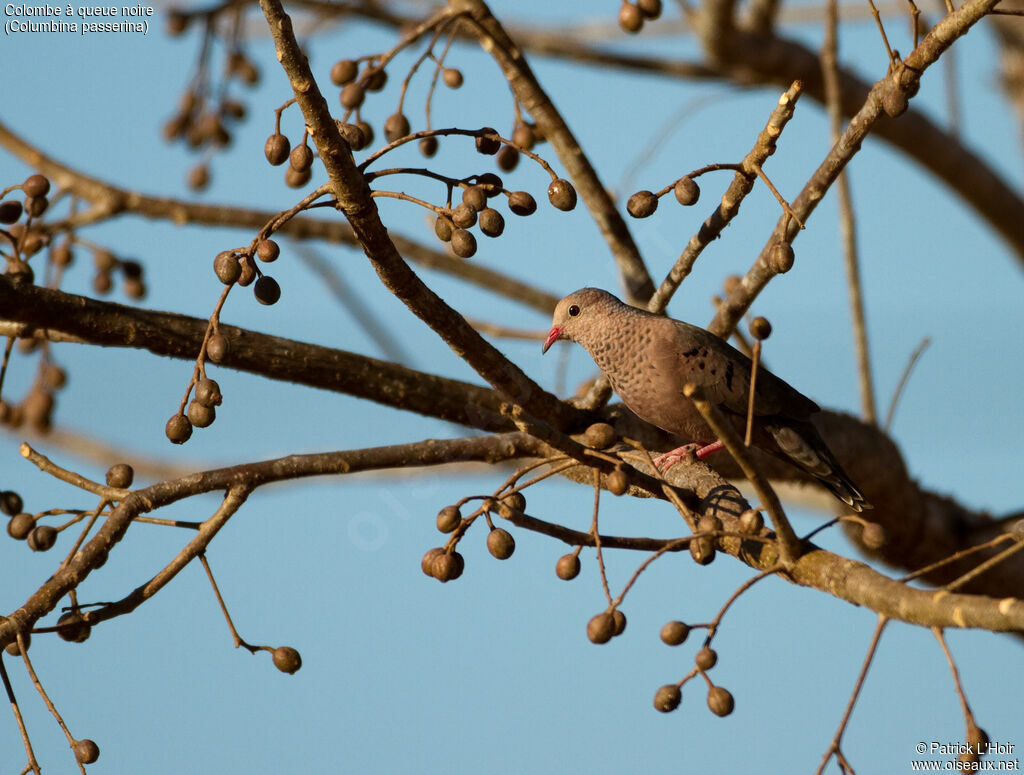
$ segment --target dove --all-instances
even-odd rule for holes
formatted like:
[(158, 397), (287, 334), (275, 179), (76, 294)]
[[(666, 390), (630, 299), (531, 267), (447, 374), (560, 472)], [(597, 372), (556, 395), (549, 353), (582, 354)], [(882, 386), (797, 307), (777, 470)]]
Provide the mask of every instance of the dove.
[[(699, 327), (628, 305), (602, 289), (583, 288), (562, 299), (555, 308), (551, 329), (542, 347), (545, 354), (555, 341), (569, 340), (585, 348), (628, 408), (641, 419), (665, 431), (703, 446), (700, 455), (722, 448), (720, 443), (683, 390), (686, 383), (693, 383), (731, 420), (741, 434), (745, 431), (751, 376), (751, 360), (719, 337)], [(857, 513), (870, 506), (832, 454), (810, 419), (821, 409), (816, 403), (761, 366), (756, 379), (752, 444), (811, 475)], [(681, 458), (682, 447), (659, 457), (659, 464), (669, 459), (668, 467)]]

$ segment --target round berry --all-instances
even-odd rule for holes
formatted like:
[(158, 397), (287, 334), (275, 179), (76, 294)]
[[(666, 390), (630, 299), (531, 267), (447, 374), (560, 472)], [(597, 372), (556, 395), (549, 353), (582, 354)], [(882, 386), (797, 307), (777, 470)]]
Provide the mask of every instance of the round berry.
[(254, 295), (257, 301), (265, 305), (273, 305), (280, 299), (281, 293), (281, 289), (276, 280), (268, 275), (264, 275), (257, 280), (254, 286)]
[(35, 518), (30, 514), (22, 512), (15, 515), (11, 518), (7, 526), (7, 531), (10, 536), (17, 540), (25, 540), (33, 529), (35, 525)]
[(577, 203), (577, 195), (575, 189), (568, 180), (558, 178), (551, 183), (548, 188), (548, 194), (549, 200), (553, 206), (562, 211), (570, 211), (574, 209)]
[(537, 208), (536, 202), (532, 195), (525, 191), (513, 191), (508, 198), (508, 205), (512, 213), (521, 216), (528, 216), (534, 213)]
[(456, 68), (444, 68), (442, 74), (442, 78), (446, 86), (453, 89), (459, 89), (463, 84), (463, 76), (460, 70)]
[(80, 740), (76, 740), (73, 745), (73, 750), (77, 761), (81, 764), (90, 764), (94, 763), (98, 760), (100, 753), (98, 745), (92, 739), (84, 739)]
[(498, 138), (498, 133), (492, 128), (486, 127), (480, 130), (480, 134), (475, 139), (476, 148), (479, 153), (486, 155), (493, 155), (498, 152), (502, 144)]
[(82, 616), (80, 612), (72, 610), (65, 613), (60, 616), (56, 625), (56, 630), (58, 637), (67, 642), (72, 642), (81, 643), (88, 639), (91, 633), (91, 626)]
[(708, 695), (708, 706), (715, 715), (722, 717), (729, 715), (733, 712), (734, 706), (734, 699), (730, 692), (723, 688), (715, 686), (710, 689)]
[(384, 127), (385, 138), (389, 143), (394, 141), (409, 134), (410, 130), (410, 123), (407, 117), (399, 111), (390, 116), (385, 120)]
[(672, 646), (680, 645), (686, 641), (691, 629), (688, 625), (681, 621), (675, 620), (665, 623), (660, 632), (660, 638), (666, 644)]
[(452, 533), (461, 523), (461, 514), (459, 508), (453, 505), (449, 505), (440, 510), (436, 519), (436, 525), (438, 530), (443, 533)]
[(451, 244), (453, 252), (458, 256), (464, 258), (470, 258), (476, 253), (477, 247), (475, 237), (469, 231), (460, 228), (455, 230), (452, 234)]
[(661, 686), (656, 693), (654, 700), (654, 707), (659, 711), (665, 713), (675, 710), (679, 705), (681, 701), (681, 692), (680, 687), (674, 684)]
[(276, 668), (282, 672), (293, 674), (299, 670), (302, 664), (300, 653), (294, 648), (286, 646), (282, 646), (275, 649), (273, 653), (273, 663)]
[(218, 384), (215, 380), (207, 378), (203, 378), (196, 383), (195, 392), (195, 400), (199, 403), (205, 406), (219, 406), (222, 402), (222, 394)]
[(23, 508), (23, 499), (17, 492), (10, 490), (0, 491), (0, 512), (10, 517), (17, 515)]
[(612, 614), (608, 612), (603, 612), (591, 618), (588, 623), (587, 628), (587, 636), (590, 641), (596, 644), (600, 644), (607, 643), (615, 634), (616, 627), (614, 618)]
[(214, 407), (204, 405), (193, 399), (188, 406), (187, 417), (192, 426), (200, 428), (204, 428), (210, 426), (214, 421), (216, 417), (216, 411)]
[(57, 530), (51, 526), (47, 525), (38, 525), (29, 532), (27, 539), (27, 543), (30, 549), (34, 551), (47, 551), (55, 545), (57, 536)]
[(22, 189), (27, 197), (45, 197), (50, 190), (50, 182), (44, 175), (36, 173), (30, 176), (23, 182)]
[(578, 556), (574, 553), (569, 553), (560, 557), (556, 564), (556, 574), (560, 579), (568, 581), (573, 579), (578, 576), (581, 568), (581, 564)]
[(280, 247), (276, 242), (270, 239), (264, 239), (259, 242), (257, 246), (256, 253), (257, 258), (264, 262), (270, 263), (276, 260), (280, 254)]
[(348, 59), (343, 59), (334, 63), (330, 72), (330, 79), (335, 86), (343, 86), (354, 81), (358, 74), (358, 67), (355, 61)]
[(651, 191), (643, 190), (637, 192), (630, 197), (627, 203), (627, 210), (630, 215), (635, 218), (645, 218), (651, 215), (656, 211), (658, 204), (658, 197)]
[(429, 136), (420, 139), (418, 146), (421, 154), (426, 158), (431, 158), (436, 155), (439, 145), (438, 140), (436, 136)]
[(618, 18), (618, 22), (621, 29), (629, 33), (636, 33), (640, 31), (643, 25), (644, 15), (638, 7), (628, 2), (624, 2), (619, 11)]
[(487, 538), (487, 548), (491, 555), (500, 560), (505, 560), (512, 556), (515, 549), (515, 542), (513, 536), (507, 531), (501, 528), (497, 528), (491, 530)]
[(236, 254), (231, 251), (223, 251), (215, 257), (214, 266), (215, 274), (222, 283), (226, 285), (230, 285), (237, 281), (242, 271), (242, 267)]
[(678, 180), (674, 186), (674, 194), (678, 202), (684, 206), (690, 206), (694, 204), (698, 201), (700, 193), (699, 185), (689, 176), (685, 176)]
[(174, 414), (168, 421), (165, 428), (165, 433), (167, 437), (172, 443), (179, 444), (185, 443), (189, 439), (192, 434), (192, 423), (182, 414)]
[(134, 473), (132, 466), (125, 463), (119, 463), (110, 467), (106, 473), (105, 479), (107, 486), (118, 488), (125, 488), (130, 487), (133, 481)]

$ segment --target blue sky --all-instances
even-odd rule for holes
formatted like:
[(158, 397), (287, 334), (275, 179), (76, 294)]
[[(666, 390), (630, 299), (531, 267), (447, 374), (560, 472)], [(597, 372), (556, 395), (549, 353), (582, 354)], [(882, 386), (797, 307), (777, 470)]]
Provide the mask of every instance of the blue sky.
[[(260, 490), (235, 517), (207, 553), (236, 624), (247, 641), (299, 648), (304, 667), (292, 677), (274, 670), (267, 655), (235, 651), (200, 567), (190, 567), (134, 615), (105, 623), (81, 646), (38, 635), (31, 650), (37, 672), (75, 735), (96, 739), (103, 753), (93, 772), (618, 772), (648, 770), (811, 772), (837, 726), (874, 627), (874, 614), (771, 578), (738, 601), (715, 641), (720, 663), (710, 675), (736, 696), (736, 712), (725, 720), (711, 716), (697, 683), (687, 684), (679, 711), (661, 716), (650, 705), (656, 688), (689, 672), (697, 642), (670, 649), (657, 636), (668, 619), (706, 622), (751, 571), (726, 557), (700, 569), (683, 557), (656, 562), (626, 599), (627, 633), (604, 647), (585, 640), (586, 621), (605, 607), (591, 552), (577, 581), (563, 583), (552, 572), (565, 547), (516, 530), (517, 552), (504, 564), (487, 555), (482, 530), (464, 539), (465, 576), (443, 587), (420, 573), (420, 555), (442, 541), (433, 526), (437, 510), (464, 495), (489, 493), (509, 475), (504, 470), (451, 475), (429, 472), (403, 477), (342, 477)], [(851, 166), (877, 389), (883, 411), (910, 353), (926, 335), (932, 340), (904, 395), (892, 430), (913, 474), (924, 486), (996, 515), (1020, 508), (1022, 272), (1020, 262), (961, 201), (873, 139)], [(159, 135), (188, 79), (199, 44), (195, 32), (169, 41), (156, 23), (148, 35), (23, 34), (4, 37), (0, 58), (7, 72), (0, 118), (47, 153), (91, 175), (149, 193), (193, 199), (183, 180), (195, 158)], [(216, 423), (181, 448), (168, 445), (161, 432), (190, 378), (189, 364), (161, 362), (134, 351), (55, 347), (71, 381), (59, 400), (57, 424), (97, 435), (131, 453), (198, 468), (301, 452), (353, 448), (459, 434), (447, 424), (366, 405), (351, 398), (216, 370), (225, 398)], [(710, 87), (716, 99), (699, 102), (707, 87), (593, 70), (537, 59), (534, 68), (611, 189), (657, 189), (687, 170), (743, 157), (777, 99), (778, 91)], [(858, 402), (833, 196), (828, 197), (796, 242), (797, 268), (771, 284), (754, 307), (776, 327), (766, 351), (774, 370), (823, 405), (856, 413)], [(887, 631), (848, 732), (845, 751), (858, 772), (906, 772), (916, 742), (962, 739), (962, 719), (943, 656), (929, 632), (896, 623)], [(240, 230), (185, 228), (130, 217), (82, 234), (144, 263), (152, 306), (206, 317), (222, 288), (210, 270), (214, 254), (252, 239)], [(561, 295), (585, 284), (617, 289), (613, 264), (587, 212), (559, 213), (544, 205), (531, 219), (507, 217), (506, 233), (472, 258)], [(264, 74), (258, 89), (236, 90), (251, 112), (231, 148), (212, 161), (213, 182), (200, 200), (282, 210), (298, 199), (261, 154), (276, 108), (290, 96), (265, 34), (248, 48)], [(232, 293), (222, 319), (262, 331), (376, 355), (373, 343), (287, 246), (271, 271), (284, 289), (280, 304), (263, 308), (245, 292)], [(957, 61), (967, 142), (1020, 188), (1024, 168), (1017, 125), (996, 90), (994, 39), (983, 27), (964, 40)], [(976, 632), (952, 632), (948, 637), (973, 708), (993, 741), (1023, 744), (1021, 693), (1008, 690), (1022, 655), (1017, 639)], [(760, 186), (675, 296), (670, 314), (704, 325), (724, 275), (746, 271), (778, 216), (775, 201)], [(471, 380), (474, 374), (383, 289), (360, 252), (322, 249), (423, 369)], [(434, 125), (511, 127), (510, 100), (497, 67), (469, 47), (455, 47), (449, 60), (467, 74), (463, 89), (436, 95)], [(80, 591), (82, 601), (116, 600), (158, 571), (188, 538), (174, 531), (141, 524)], [(702, 202), (685, 211), (667, 200), (652, 218), (629, 224), (655, 278), (661, 278), (729, 181), (723, 174), (702, 178)], [(828, 149), (824, 113), (805, 99), (766, 169), (782, 192), (792, 197)], [(30, 510), (94, 503), (29, 467), (17, 454), (19, 434), (0, 434), (0, 488), (17, 487)], [(69, 544), (65, 537), (52, 552), (32, 555), (20, 542), (0, 541), (0, 611), (13, 610), (50, 574)], [(424, 271), (425, 279), (463, 314), (517, 327), (542, 329), (548, 317), (508, 302), (486, 298), (455, 279)], [(72, 771), (66, 744), (17, 664), (5, 660), (45, 771)], [(394, 39), (376, 28), (338, 26), (311, 40), (311, 64), (324, 79), (334, 59), (380, 52)], [(604, 497), (602, 531), (673, 535), (679, 520), (665, 504)], [(585, 530), (590, 521), (591, 492), (553, 480), (529, 491), (529, 512)], [(884, 49), (866, 23), (843, 41), (843, 56), (874, 80), (884, 68)], [(554, 387), (559, 360), (532, 343), (501, 341), (498, 346), (544, 385)], [(390, 230), (434, 244), (424, 212), (389, 200), (380, 207)], [(457, 176), (484, 171), (488, 162), (452, 140), (431, 165)], [(23, 755), (11, 718), (0, 724), (0, 773), (18, 772)], [(915, 104), (943, 122), (943, 82), (938, 68), (927, 73)], [(404, 58), (366, 112), (378, 124), (393, 111)], [(84, 462), (42, 440), (38, 448), (70, 467), (99, 479), (108, 463)], [(32, 360), (16, 355), (4, 391), (19, 397), (32, 379)], [(542, 171), (523, 165), (506, 180), (541, 197), (547, 183)], [(620, 589), (643, 557), (610, 555), (611, 587)], [(197, 497), (160, 516), (202, 520), (216, 501)], [(88, 295), (91, 271), (83, 251), (62, 287)], [(540, 3), (494, 3), (499, 18), (554, 13)], [(0, 152), (0, 187), (23, 180), (29, 168)], [(591, 374), (591, 360), (575, 347), (568, 355), (570, 386)], [(658, 51), (692, 57), (693, 42), (640, 37)], [(797, 530), (809, 531), (824, 515), (793, 508)], [(285, 114), (284, 129), (294, 141), (302, 126), (294, 107)], [(676, 122), (651, 158), (635, 164), (673, 118)], [(820, 543), (845, 555), (855, 551), (832, 532)], [(903, 20), (891, 21), (894, 45), (908, 51)], [(422, 105), (422, 75), (406, 100)]]

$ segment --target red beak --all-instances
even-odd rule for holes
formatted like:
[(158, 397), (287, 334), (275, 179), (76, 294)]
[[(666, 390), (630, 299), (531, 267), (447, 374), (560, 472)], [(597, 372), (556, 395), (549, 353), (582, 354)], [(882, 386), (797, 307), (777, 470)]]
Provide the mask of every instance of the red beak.
[(553, 343), (561, 338), (562, 332), (562, 327), (554, 326), (550, 331), (542, 347), (542, 354), (547, 352)]

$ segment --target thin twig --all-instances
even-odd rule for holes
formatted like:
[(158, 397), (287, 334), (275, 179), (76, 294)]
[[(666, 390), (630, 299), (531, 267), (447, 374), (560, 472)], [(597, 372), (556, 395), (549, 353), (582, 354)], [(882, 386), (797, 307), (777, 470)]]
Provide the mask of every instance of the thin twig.
[(883, 427), (887, 433), (891, 428), (897, 406), (911, 374), (917, 362), (931, 343), (930, 337), (924, 337), (912, 353), (902, 373), (899, 381), (890, 402)]

